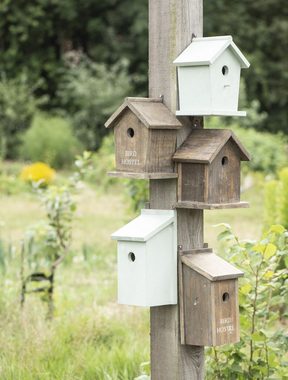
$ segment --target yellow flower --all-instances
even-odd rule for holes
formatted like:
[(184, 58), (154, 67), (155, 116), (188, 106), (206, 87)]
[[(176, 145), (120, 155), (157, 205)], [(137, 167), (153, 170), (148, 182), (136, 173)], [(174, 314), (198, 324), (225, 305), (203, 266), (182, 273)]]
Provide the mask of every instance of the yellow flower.
[(55, 171), (46, 164), (41, 162), (36, 162), (36, 163), (29, 165), (25, 166), (22, 170), (20, 177), (23, 180), (27, 182), (39, 182), (43, 185), (47, 185), (51, 183), (53, 180), (55, 176)]

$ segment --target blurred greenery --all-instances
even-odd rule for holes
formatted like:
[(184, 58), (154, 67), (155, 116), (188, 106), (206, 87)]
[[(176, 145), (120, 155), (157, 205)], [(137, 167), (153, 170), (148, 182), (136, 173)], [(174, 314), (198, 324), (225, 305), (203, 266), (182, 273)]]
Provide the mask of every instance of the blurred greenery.
[[(104, 0), (100, 2), (93, 0), (78, 1), (72, 0), (37, 0), (33, 3), (24, 1), (3, 0), (0, 5), (0, 49), (1, 53), (0, 72), (9, 80), (16, 80), (24, 74), (29, 83), (39, 83), (32, 91), (37, 99), (43, 94), (48, 101), (40, 107), (68, 113), (71, 117), (75, 132), (88, 149), (99, 149), (104, 134), (103, 121), (121, 102), (125, 95), (147, 95), (148, 69), (148, 1), (136, 0), (132, 2), (128, 0)], [(281, 131), (287, 134), (287, 93), (288, 81), (286, 60), (288, 23), (287, 18), (288, 6), (285, 0), (264, 0), (233, 2), (226, 0), (204, 1), (204, 36), (230, 34), (251, 62), (251, 68), (243, 71), (245, 88), (243, 94), (261, 117), (239, 121), (243, 125), (275, 133)], [(12, 103), (17, 94), (11, 94)], [(13, 156), (13, 149), (9, 150)]]
[(34, 118), (31, 126), (25, 133), (22, 138), (22, 144), (19, 150), (20, 157), (25, 160), (45, 162), (54, 168), (59, 168), (70, 165), (73, 163), (75, 155), (83, 150), (81, 143), (76, 138), (73, 134), (71, 124), (69, 120), (62, 117), (51, 116), (46, 114), (38, 113)]

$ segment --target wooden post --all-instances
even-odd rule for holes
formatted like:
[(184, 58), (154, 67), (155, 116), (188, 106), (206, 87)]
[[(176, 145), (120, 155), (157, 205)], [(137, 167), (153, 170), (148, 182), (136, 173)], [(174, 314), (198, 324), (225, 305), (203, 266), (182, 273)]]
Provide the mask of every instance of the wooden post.
[[(191, 41), (193, 33), (198, 37), (202, 36), (203, 22), (203, 7), (202, 0), (149, 0), (149, 97), (156, 97), (163, 96), (164, 103), (170, 110), (175, 111), (177, 102), (176, 79), (176, 70), (172, 63), (177, 56)], [(185, 346), (180, 344), (179, 304), (175, 306), (152, 307), (150, 312), (151, 320), (151, 380), (198, 380), (204, 378), (204, 347), (192, 346)], [(178, 232), (178, 243), (186, 250), (203, 247), (203, 210), (180, 209), (177, 214)], [(150, 207), (156, 209), (170, 209), (176, 201), (177, 193), (177, 182), (175, 178), (162, 180), (150, 180)], [(184, 126), (178, 133), (177, 142), (178, 146), (183, 142), (193, 127), (200, 128), (203, 124), (201, 118), (180, 118)]]

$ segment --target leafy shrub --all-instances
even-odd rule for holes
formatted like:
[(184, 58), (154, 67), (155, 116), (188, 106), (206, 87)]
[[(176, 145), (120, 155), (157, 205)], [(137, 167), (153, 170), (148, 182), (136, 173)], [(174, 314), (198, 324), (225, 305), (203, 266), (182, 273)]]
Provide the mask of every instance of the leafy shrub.
[(79, 63), (73, 64), (70, 56), (70, 62), (64, 74), (64, 80), (59, 85), (58, 97), (61, 107), (65, 109), (67, 113), (72, 119), (75, 134), (88, 150), (94, 150), (100, 147), (102, 138), (107, 132), (104, 127), (104, 123), (107, 119), (121, 103), (130, 90), (130, 82), (127, 73), (127, 63), (123, 61), (116, 65), (109, 67), (103, 64), (98, 64), (90, 60), (86, 56), (81, 56)]
[(81, 145), (73, 134), (68, 120), (60, 117), (55, 117), (43, 114), (38, 114), (34, 119), (31, 128), (29, 128), (23, 137), (23, 142), (20, 151), (21, 157), (27, 160), (44, 162), (55, 168), (61, 168), (72, 164), (76, 154), (81, 151)]
[(13, 79), (8, 79), (2, 75), (0, 82), (0, 158), (15, 158), (17, 153), (17, 149), (19, 145), (21, 133), (29, 127), (32, 119), (36, 111), (37, 105), (43, 102), (44, 98), (37, 101), (33, 95), (34, 88), (29, 85), (25, 76)]
[(21, 179), (27, 182), (38, 182), (46, 186), (50, 184), (53, 180), (55, 176), (55, 171), (46, 164), (41, 162), (38, 162), (33, 164), (25, 166), (22, 170), (21, 175), (20, 174)]
[(265, 222), (266, 226), (274, 222), (280, 223), (286, 228), (288, 228), (288, 168), (283, 168), (278, 175), (278, 179), (269, 181), (265, 185)]
[(287, 256), (288, 252), (288, 232), (281, 225), (273, 225), (263, 236), (259, 241), (240, 241), (232, 232), (230, 226), (224, 224), (225, 228), (218, 238), (226, 243), (226, 253), (232, 263), (236, 264), (245, 274), (244, 278), (240, 279), (239, 286), (240, 319), (241, 331), (241, 342), (234, 345), (208, 349), (207, 362), (207, 379), (229, 380), (234, 379), (240, 380), (273, 379), (286, 379), (287, 375), (285, 357), (288, 347), (288, 337), (281, 325), (280, 319), (285, 315), (285, 303), (288, 293), (287, 280), (287, 269), (282, 268), (288, 266)]
[(258, 132), (252, 128), (249, 129), (241, 128), (237, 123), (223, 124), (220, 118), (207, 118), (205, 126), (209, 128), (228, 128), (232, 129), (251, 155), (251, 161), (245, 164), (246, 168), (249, 168), (250, 170), (263, 172), (265, 174), (273, 174), (287, 164), (288, 156), (288, 141), (286, 137), (280, 134), (273, 134), (261, 132)]

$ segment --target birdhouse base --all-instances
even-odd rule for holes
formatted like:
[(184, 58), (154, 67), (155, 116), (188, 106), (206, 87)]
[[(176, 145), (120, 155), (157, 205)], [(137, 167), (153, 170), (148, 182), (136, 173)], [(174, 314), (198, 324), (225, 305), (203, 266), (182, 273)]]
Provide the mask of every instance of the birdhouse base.
[(209, 110), (176, 110), (176, 115), (179, 116), (226, 116), (230, 116), (245, 117), (246, 115), (246, 111), (225, 111), (217, 110), (219, 111)]
[(109, 173), (108, 171), (108, 176), (113, 177), (123, 178), (142, 179), (165, 179), (178, 178), (178, 174), (173, 172), (169, 173), (165, 173), (159, 172), (152, 173), (140, 172), (141, 173), (134, 172), (114, 171), (110, 171)]
[(179, 201), (173, 205), (173, 208), (177, 208), (196, 209), (205, 209), (209, 210), (216, 209), (240, 208), (246, 208), (250, 207), (248, 202), (244, 202), (224, 203), (207, 203), (201, 202), (183, 201)]

